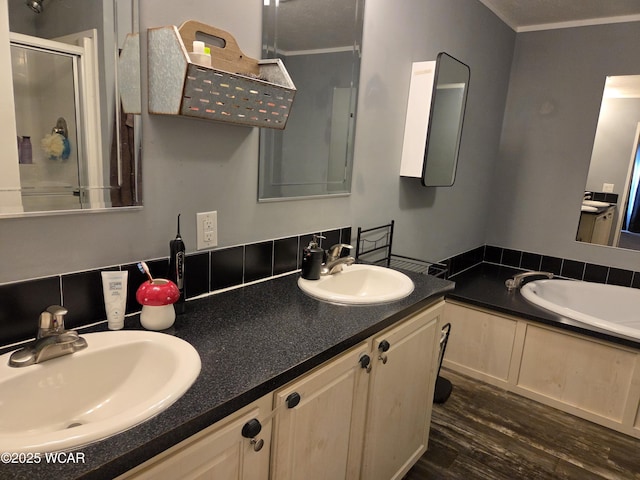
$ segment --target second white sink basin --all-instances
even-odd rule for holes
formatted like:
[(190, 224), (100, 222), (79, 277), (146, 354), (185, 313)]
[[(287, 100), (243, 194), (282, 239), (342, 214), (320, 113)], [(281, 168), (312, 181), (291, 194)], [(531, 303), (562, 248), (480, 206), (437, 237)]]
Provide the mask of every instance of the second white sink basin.
[(610, 205), (609, 203), (600, 201), (590, 200), (583, 200), (582, 205), (590, 207), (594, 207), (598, 208), (609, 207)]
[(0, 356), (0, 452), (44, 452), (66, 450), (78, 447), (123, 431), (148, 419), (167, 408), (183, 395), (199, 375), (201, 364), (199, 354), (188, 342), (167, 334), (143, 331), (112, 331), (82, 335), (89, 346), (84, 350), (38, 364), (20, 368), (8, 367), (9, 354)]
[(298, 285), (305, 293), (314, 298), (331, 303), (351, 305), (367, 305), (385, 303), (401, 299), (411, 294), (414, 288), (413, 281), (401, 272), (387, 268), (369, 265), (355, 264), (350, 266), (345, 266), (341, 272), (330, 275), (323, 276), (318, 280), (307, 280), (302, 278), (298, 278)]

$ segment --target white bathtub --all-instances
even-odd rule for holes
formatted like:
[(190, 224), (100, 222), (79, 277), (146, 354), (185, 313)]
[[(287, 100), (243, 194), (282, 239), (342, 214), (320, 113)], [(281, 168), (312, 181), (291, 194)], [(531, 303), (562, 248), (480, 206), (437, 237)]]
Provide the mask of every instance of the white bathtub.
[(640, 289), (578, 281), (554, 279), (548, 279), (529, 282), (520, 289), (521, 293), (526, 300), (535, 305), (558, 315), (613, 332), (634, 338), (640, 339)]

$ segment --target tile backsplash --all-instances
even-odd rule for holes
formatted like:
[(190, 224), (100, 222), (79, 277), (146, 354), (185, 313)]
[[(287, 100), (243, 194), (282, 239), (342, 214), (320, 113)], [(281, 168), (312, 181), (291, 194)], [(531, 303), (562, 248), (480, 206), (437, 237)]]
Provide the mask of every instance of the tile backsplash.
[[(63, 304), (69, 311), (65, 321), (68, 328), (75, 328), (106, 320), (102, 291), (101, 270), (128, 270), (127, 314), (139, 312), (141, 307), (134, 298), (138, 287), (147, 277), (138, 270), (135, 262), (88, 271), (72, 273), (0, 285), (0, 346), (26, 340), (34, 336), (39, 315), (48, 305)], [(301, 252), (311, 239), (314, 233), (300, 235), (188, 254), (185, 266), (185, 295), (187, 299), (293, 272), (300, 268)], [(528, 270), (548, 271), (558, 276), (580, 280), (640, 288), (640, 272), (488, 245), (484, 245), (444, 260), (450, 278), (455, 279), (455, 275), (484, 262)], [(321, 245), (324, 249), (335, 243), (351, 241), (351, 226), (316, 233), (326, 237)], [(146, 260), (153, 277), (166, 277), (168, 269), (168, 258)]]
[(591, 199), (596, 201), (600, 201), (607, 202), (613, 204), (618, 204), (618, 194), (606, 192), (597, 192), (593, 191), (595, 192), (591, 192)]
[(450, 258), (445, 261), (448, 267), (449, 278), (482, 262), (492, 263), (532, 271), (546, 271), (562, 277), (579, 280), (617, 285), (628, 287), (640, 288), (640, 272), (594, 264), (528, 252), (486, 245)]
[[(50, 305), (60, 304), (69, 310), (64, 323), (67, 328), (75, 328), (106, 320), (102, 289), (101, 271), (114, 270), (128, 270), (127, 314), (138, 312), (141, 308), (135, 298), (136, 290), (147, 277), (138, 270), (136, 263), (130, 263), (81, 272), (62, 274), (49, 277), (0, 285), (0, 346), (33, 338), (36, 331), (39, 314)], [(301, 252), (314, 234), (309, 233), (289, 237), (188, 254), (185, 261), (185, 296), (187, 300), (199, 296), (292, 272), (300, 268)], [(351, 239), (351, 227), (315, 232), (324, 236), (324, 248), (339, 242), (349, 243)], [(153, 277), (166, 277), (168, 270), (168, 258), (145, 260)]]

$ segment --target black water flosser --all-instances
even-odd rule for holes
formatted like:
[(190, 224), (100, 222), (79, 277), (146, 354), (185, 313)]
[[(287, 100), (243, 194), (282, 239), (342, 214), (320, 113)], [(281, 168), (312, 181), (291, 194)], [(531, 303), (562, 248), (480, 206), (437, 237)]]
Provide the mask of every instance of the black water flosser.
[(177, 234), (175, 239), (170, 242), (169, 277), (169, 279), (176, 284), (180, 292), (180, 296), (178, 300), (174, 305), (176, 314), (181, 314), (185, 312), (184, 282), (185, 284), (185, 245), (180, 234), (180, 214), (178, 214), (177, 225)]

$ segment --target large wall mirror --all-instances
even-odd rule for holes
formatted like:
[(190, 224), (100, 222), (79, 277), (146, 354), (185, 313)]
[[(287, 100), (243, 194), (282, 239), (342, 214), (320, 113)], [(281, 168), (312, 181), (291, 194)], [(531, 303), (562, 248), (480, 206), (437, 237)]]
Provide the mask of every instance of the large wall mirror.
[(264, 0), (263, 15), (263, 58), (281, 58), (285, 65), (297, 89), (295, 100), (285, 130), (260, 129), (260, 154), (259, 197), (261, 201), (301, 197), (350, 194), (361, 50), (364, 0)]
[(640, 75), (626, 75), (624, 76), (611, 76), (606, 78), (589, 170), (576, 238), (578, 241), (621, 248), (640, 250)]
[(13, 73), (11, 80), (0, 85), (2, 98), (13, 102), (14, 112), (3, 112), (2, 126), (4, 131), (11, 130), (12, 145), (0, 152), (0, 167), (4, 177), (0, 185), (0, 215), (5, 216), (62, 213), (141, 205), (140, 145), (141, 139), (140, 66), (138, 0), (0, 0), (2, 24), (9, 27), (7, 45), (2, 46), (0, 61), (4, 71)]

